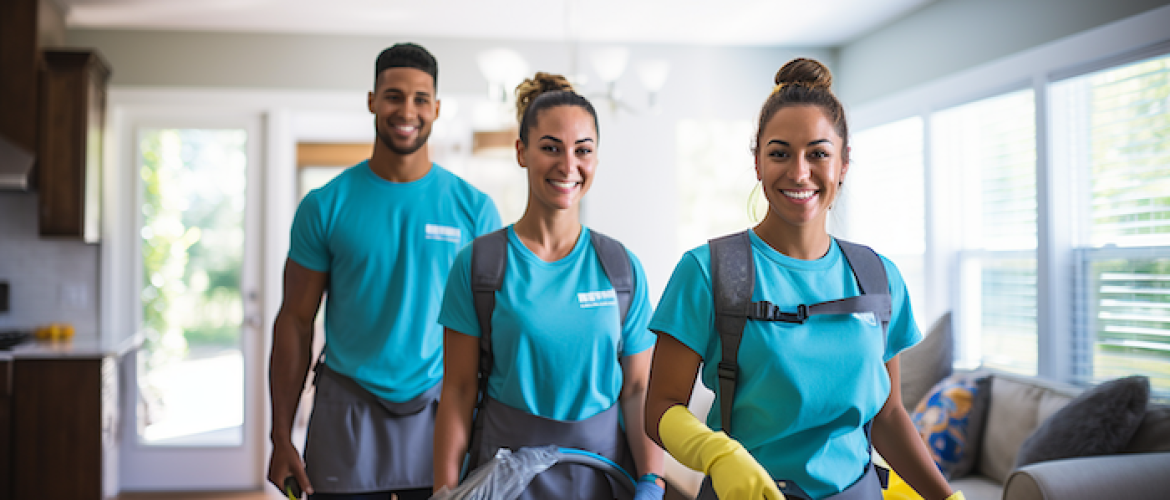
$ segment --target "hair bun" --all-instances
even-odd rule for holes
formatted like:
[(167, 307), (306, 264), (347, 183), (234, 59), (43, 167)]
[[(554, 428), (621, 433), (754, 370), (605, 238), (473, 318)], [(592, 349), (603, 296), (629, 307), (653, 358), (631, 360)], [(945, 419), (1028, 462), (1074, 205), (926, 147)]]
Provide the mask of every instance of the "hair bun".
[(574, 91), (572, 84), (562, 75), (543, 72), (538, 72), (531, 78), (526, 79), (515, 88), (517, 111), (517, 120), (521, 121), (530, 103), (543, 93), (555, 91)]
[(829, 69), (823, 64), (816, 60), (804, 58), (798, 58), (790, 61), (780, 68), (776, 74), (774, 80), (777, 85), (798, 84), (813, 88), (831, 89), (832, 75)]

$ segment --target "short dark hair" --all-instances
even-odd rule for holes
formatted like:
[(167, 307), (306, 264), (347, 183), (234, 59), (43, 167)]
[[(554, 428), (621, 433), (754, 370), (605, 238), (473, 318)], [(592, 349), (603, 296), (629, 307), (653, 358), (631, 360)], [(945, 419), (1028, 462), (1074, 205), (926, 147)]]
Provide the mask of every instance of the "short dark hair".
[(391, 68), (402, 67), (414, 68), (425, 72), (431, 75), (437, 89), (437, 80), (438, 68), (437, 61), (431, 53), (421, 46), (413, 43), (398, 43), (382, 51), (377, 58), (375, 70), (375, 88), (377, 84), (378, 78), (384, 70)]

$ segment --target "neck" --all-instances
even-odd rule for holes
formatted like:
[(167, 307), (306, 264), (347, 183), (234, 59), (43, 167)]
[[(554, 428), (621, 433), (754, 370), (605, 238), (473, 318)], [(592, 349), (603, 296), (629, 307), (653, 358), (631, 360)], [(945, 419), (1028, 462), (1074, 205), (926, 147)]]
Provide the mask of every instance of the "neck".
[(782, 222), (769, 214), (754, 229), (757, 235), (772, 248), (780, 253), (793, 258), (803, 260), (816, 260), (826, 255), (831, 247), (831, 239), (824, 227), (824, 222), (814, 222), (804, 226), (793, 226)]
[(411, 182), (422, 178), (430, 171), (431, 165), (427, 146), (423, 146), (413, 153), (408, 155), (400, 155), (390, 150), (380, 140), (376, 139), (372, 155), (369, 161), (369, 166), (374, 173), (385, 180), (402, 183)]
[(568, 210), (547, 211), (536, 209), (530, 202), (524, 214), (515, 224), (513, 228), (517, 235), (525, 246), (541, 259), (547, 262), (553, 262), (567, 256), (573, 249), (582, 231), (582, 227), (579, 221), (579, 210), (576, 206)]

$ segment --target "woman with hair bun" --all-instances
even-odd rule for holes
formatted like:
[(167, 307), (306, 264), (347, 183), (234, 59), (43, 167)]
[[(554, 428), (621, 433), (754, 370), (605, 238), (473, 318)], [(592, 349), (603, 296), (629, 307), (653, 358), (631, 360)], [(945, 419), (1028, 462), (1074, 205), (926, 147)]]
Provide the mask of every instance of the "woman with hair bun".
[[(795, 59), (782, 66), (775, 78), (776, 86), (761, 108), (753, 150), (756, 174), (769, 207), (763, 220), (749, 230), (713, 240), (686, 253), (676, 267), (649, 326), (658, 335), (646, 412), (646, 432), (682, 463), (707, 475), (699, 498), (881, 500), (881, 474), (871, 461), (871, 446), (927, 500), (958, 499), (932, 461), (900, 400), (898, 354), (923, 338), (913, 319), (905, 285), (895, 265), (868, 248), (836, 239), (827, 233), (826, 218), (846, 179), (850, 163), (845, 110), (831, 91), (831, 73), (816, 60)], [(686, 407), (701, 366), (703, 383), (717, 393), (705, 426)]]
[[(456, 487), (467, 455), (469, 470), (493, 457), (498, 449), (553, 445), (594, 452), (638, 474), (635, 500), (659, 500), (664, 493), (662, 450), (645, 435), (643, 411), (654, 335), (646, 328), (652, 312), (644, 272), (638, 259), (617, 242), (580, 224), (580, 200), (590, 189), (598, 163), (599, 133), (595, 108), (561, 76), (539, 73), (517, 86), (517, 117), (520, 123), (516, 150), (518, 165), (527, 171), (529, 192), (526, 210), (515, 224), (477, 239), (459, 253), (450, 272), (438, 321), (445, 327), (445, 376), (435, 429), (435, 490)], [(605, 499), (631, 497), (603, 473), (586, 466), (560, 463), (537, 475), (520, 498)], [(486, 374), (482, 405), (475, 413), (480, 372)]]

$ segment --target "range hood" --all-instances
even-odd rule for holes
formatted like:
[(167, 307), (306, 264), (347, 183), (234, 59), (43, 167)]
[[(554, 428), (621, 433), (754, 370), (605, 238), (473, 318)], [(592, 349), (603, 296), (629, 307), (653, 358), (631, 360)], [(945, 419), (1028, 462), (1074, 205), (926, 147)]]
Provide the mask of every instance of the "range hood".
[(31, 173), (35, 160), (35, 155), (31, 152), (14, 143), (0, 133), (0, 190), (8, 190), (29, 191)]

